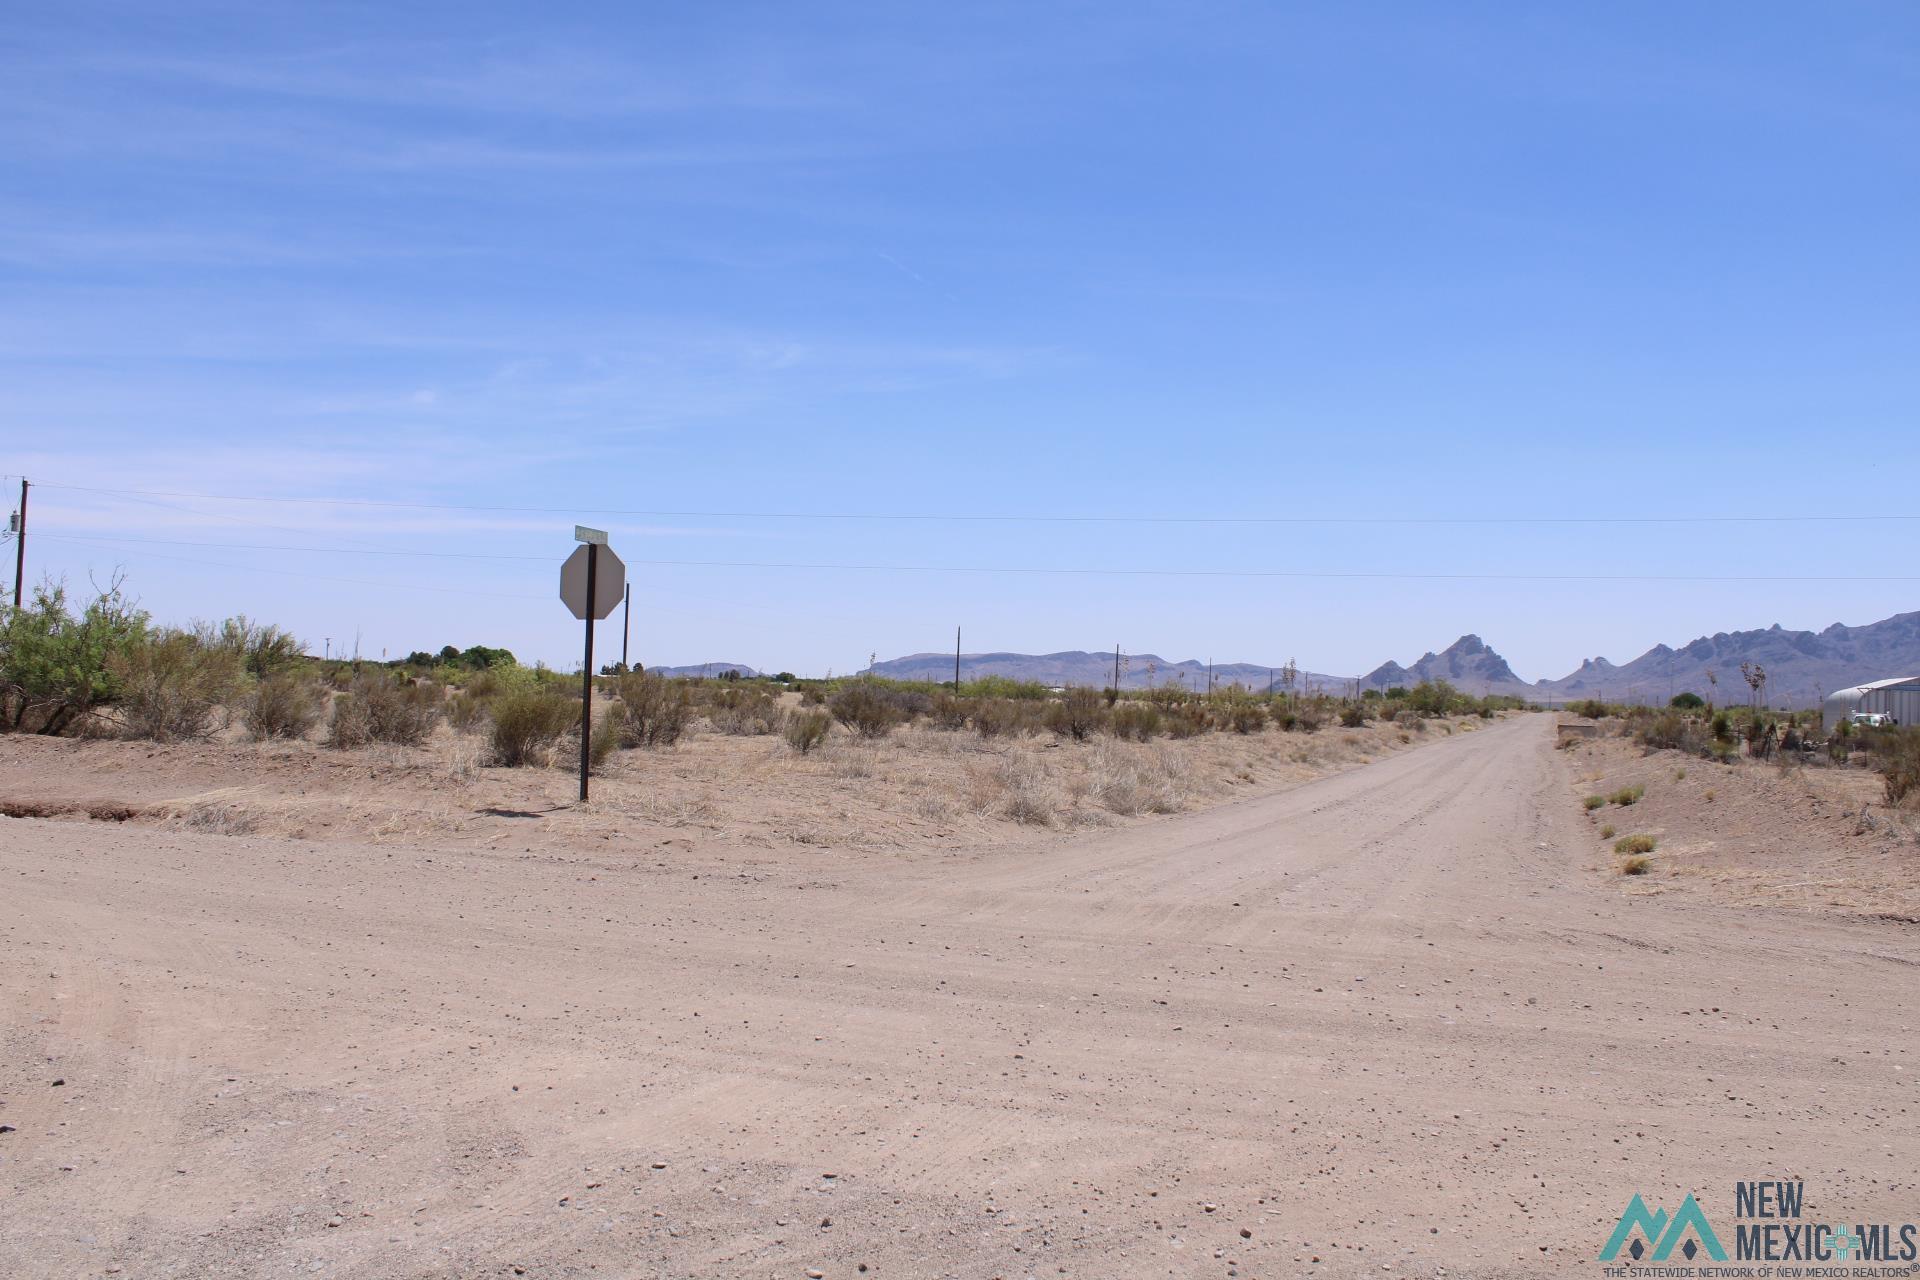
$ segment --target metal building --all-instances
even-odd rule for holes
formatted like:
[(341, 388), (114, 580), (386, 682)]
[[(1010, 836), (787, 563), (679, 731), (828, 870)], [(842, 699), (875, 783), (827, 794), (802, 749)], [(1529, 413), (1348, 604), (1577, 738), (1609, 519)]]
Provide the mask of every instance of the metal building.
[(1822, 705), (1822, 729), (1829, 733), (1853, 711), (1874, 712), (1890, 715), (1897, 724), (1904, 726), (1920, 725), (1920, 675), (1882, 680), (1835, 691), (1825, 698)]

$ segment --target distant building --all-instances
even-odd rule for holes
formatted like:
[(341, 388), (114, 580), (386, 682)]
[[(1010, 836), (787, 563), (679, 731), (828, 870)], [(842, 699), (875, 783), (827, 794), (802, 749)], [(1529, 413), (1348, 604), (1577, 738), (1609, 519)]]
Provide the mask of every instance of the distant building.
[(1825, 731), (1830, 732), (1855, 711), (1890, 715), (1896, 723), (1903, 726), (1920, 725), (1920, 675), (1876, 681), (1835, 691), (1825, 698), (1822, 705), (1822, 724)]

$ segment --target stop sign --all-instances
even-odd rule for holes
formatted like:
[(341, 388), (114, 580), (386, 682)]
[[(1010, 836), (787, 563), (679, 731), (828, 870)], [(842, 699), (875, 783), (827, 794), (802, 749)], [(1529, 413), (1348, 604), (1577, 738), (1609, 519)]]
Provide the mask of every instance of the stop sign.
[[(621, 602), (625, 589), (625, 565), (609, 546), (578, 545), (563, 565), (560, 582), (560, 597), (576, 618), (606, 619)], [(587, 597), (588, 558), (597, 553), (593, 599), (591, 611)]]

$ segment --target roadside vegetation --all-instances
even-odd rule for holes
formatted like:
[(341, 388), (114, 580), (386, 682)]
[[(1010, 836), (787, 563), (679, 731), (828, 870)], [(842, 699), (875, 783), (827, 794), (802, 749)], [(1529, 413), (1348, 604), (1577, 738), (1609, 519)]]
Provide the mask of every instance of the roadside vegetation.
[[(1853, 767), (1870, 769), (1880, 774), (1886, 804), (1897, 807), (1920, 796), (1920, 727), (1905, 726), (1859, 729), (1842, 721), (1831, 733), (1823, 730), (1818, 710), (1785, 711), (1756, 706), (1718, 707), (1691, 693), (1676, 695), (1669, 706), (1660, 708), (1593, 702), (1571, 704), (1567, 712), (1597, 721), (1651, 753), (1666, 751), (1727, 765), (1742, 761), (1769, 761), (1783, 768)], [(1589, 812), (1607, 803), (1632, 804), (1616, 795), (1588, 796), (1584, 803)], [(1676, 772), (1675, 781), (1685, 778), (1684, 766)], [(1569, 747), (1578, 740), (1567, 738), (1561, 744)]]
[[(936, 821), (946, 809), (1041, 827), (1069, 826), (1140, 814), (1177, 812), (1218, 786), (1251, 782), (1264, 770), (1328, 768), (1519, 707), (1515, 700), (1476, 698), (1440, 681), (1345, 698), (1306, 690), (1053, 688), (994, 676), (960, 683), (905, 682), (868, 676), (682, 679), (616, 667), (593, 679), (593, 770), (606, 770), (625, 758), (635, 770), (703, 735), (766, 742), (766, 757), (845, 781), (897, 776), (899, 764), (940, 758), (959, 795), (922, 798), (922, 816)], [(290, 633), (243, 618), (178, 627), (158, 626), (115, 585), (81, 607), (56, 585), (41, 588), (31, 606), (0, 617), (0, 732), (175, 742), (303, 744), (330, 752), (438, 750), (465, 770), (577, 768), (583, 718), (580, 676), (521, 664), (509, 650), (482, 645), (416, 651), (393, 663), (315, 657)]]

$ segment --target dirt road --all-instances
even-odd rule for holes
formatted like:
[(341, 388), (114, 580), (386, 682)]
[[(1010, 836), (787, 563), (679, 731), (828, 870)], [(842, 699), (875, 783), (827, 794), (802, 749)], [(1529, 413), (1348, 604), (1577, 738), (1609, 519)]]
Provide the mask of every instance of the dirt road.
[(1586, 1275), (1631, 1194), (1671, 1206), (1692, 1190), (1710, 1214), (1730, 1212), (1734, 1178), (1804, 1177), (1811, 1217), (1906, 1222), (1920, 1215), (1915, 1153), (1920, 1150), (1920, 932), (1909, 926), (1625, 896), (1595, 863), (1544, 717), (1523, 717), (1295, 789), (1125, 831), (1062, 837), (1042, 849), (910, 859), (607, 841), (604, 855), (415, 850), (159, 832), (103, 823), (0, 821), (0, 1124), (0, 1272), (8, 1276), (809, 1276)]

